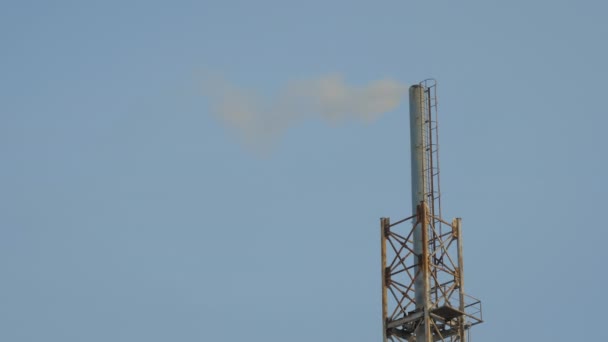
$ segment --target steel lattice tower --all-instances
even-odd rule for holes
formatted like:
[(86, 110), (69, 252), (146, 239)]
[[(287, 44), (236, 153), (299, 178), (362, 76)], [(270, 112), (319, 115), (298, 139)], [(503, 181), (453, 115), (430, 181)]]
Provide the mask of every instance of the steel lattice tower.
[(412, 202), (412, 215), (404, 219), (391, 223), (389, 218), (381, 218), (382, 300), (383, 342), (392, 341), (424, 342), (447, 341), (466, 341), (468, 328), (482, 322), (481, 301), (464, 293), (464, 284), (461, 219), (457, 218), (449, 222), (444, 220), (441, 215), (439, 171), (439, 157), (436, 84), (435, 80), (425, 80), (409, 89), (410, 112)]

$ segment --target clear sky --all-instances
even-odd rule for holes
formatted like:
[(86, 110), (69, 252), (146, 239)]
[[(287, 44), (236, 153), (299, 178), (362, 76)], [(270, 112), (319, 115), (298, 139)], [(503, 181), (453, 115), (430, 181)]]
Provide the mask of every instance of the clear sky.
[(270, 95), (291, 81), (338, 74), (355, 86), (386, 78), (411, 85), (431, 76), (439, 81), (443, 208), (446, 217), (463, 216), (466, 292), (483, 299), (485, 323), (472, 330), (473, 341), (605, 341), (607, 232), (604, 214), (608, 189), (606, 82), (608, 75), (608, 6), (605, 1), (162, 1), (3, 1), (0, 7), (0, 340), (9, 342), (256, 341), (377, 341), (381, 340), (379, 217), (401, 218), (410, 215), (409, 127), (406, 101), (373, 122), (304, 120), (287, 128), (263, 156), (249, 149), (236, 131), (213, 115), (203, 89), (206, 75), (216, 74), (241, 87)]

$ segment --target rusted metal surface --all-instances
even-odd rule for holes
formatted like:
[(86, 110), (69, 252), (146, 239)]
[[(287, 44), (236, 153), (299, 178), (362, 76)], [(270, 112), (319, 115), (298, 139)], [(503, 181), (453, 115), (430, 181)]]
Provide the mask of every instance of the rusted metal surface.
[(434, 82), (426, 81), (410, 88), (410, 113), (412, 160), (412, 209), (413, 215), (391, 224), (388, 218), (381, 218), (382, 304), (383, 341), (433, 342), (440, 341), (465, 342), (465, 332), (472, 326), (482, 322), (481, 302), (465, 293), (463, 265), (461, 219), (455, 219), (450, 223), (442, 218), (439, 186), (438, 135), (436, 95), (436, 86)]
[[(464, 273), (463, 250), (461, 224), (461, 218), (457, 218), (453, 220), (453, 232), (456, 232), (455, 237), (457, 240), (457, 247), (458, 263), (459, 267), (455, 275), (456, 283), (459, 289), (459, 308), (461, 312), (465, 312), (465, 304), (464, 281)], [(462, 342), (466, 342), (466, 338), (464, 326), (465, 322), (465, 317), (459, 317), (459, 332), (460, 338)]]
[(428, 227), (429, 217), (428, 208), (425, 202), (421, 201), (417, 208), (418, 216), (419, 214), (418, 221), (420, 226), (422, 243), (422, 256), (418, 263), (421, 270), (421, 277), (418, 278), (422, 284), (422, 303), (417, 303), (417, 308), (422, 308), (424, 315), (424, 321), (419, 326), (416, 331), (416, 338), (417, 342), (427, 342), (427, 337), (431, 335), (431, 329), (429, 313), (430, 313), (430, 291), (429, 282), (430, 278), (429, 247)]
[[(382, 273), (383, 295), (382, 301), (383, 329), (384, 341), (465, 341), (465, 333), (468, 328), (482, 322), (480, 301), (464, 293), (463, 266), (462, 254), (458, 247), (461, 241), (460, 220), (454, 220), (454, 226), (450, 223), (448, 233), (440, 235), (432, 225), (427, 223), (432, 221), (430, 214), (426, 209), (426, 205), (422, 204), (418, 215), (397, 225), (390, 225), (387, 219), (383, 219), (381, 234), (383, 241)], [(427, 225), (424, 230), (427, 249), (425, 253), (418, 254), (414, 253), (413, 242), (413, 230), (416, 225)], [(415, 289), (416, 280), (423, 278), (423, 284), (428, 284), (429, 293), (428, 300), (421, 303), (416, 301)], [(453, 235), (451, 229), (458, 233)], [(438, 246), (433, 250), (432, 245)]]
[(389, 232), (390, 224), (390, 218), (381, 218), (381, 271), (382, 293), (382, 319), (383, 341), (386, 341), (387, 337), (386, 335), (387, 327), (387, 323), (386, 319), (387, 315), (387, 285), (388, 283), (387, 278), (388, 274), (386, 264), (386, 236)]

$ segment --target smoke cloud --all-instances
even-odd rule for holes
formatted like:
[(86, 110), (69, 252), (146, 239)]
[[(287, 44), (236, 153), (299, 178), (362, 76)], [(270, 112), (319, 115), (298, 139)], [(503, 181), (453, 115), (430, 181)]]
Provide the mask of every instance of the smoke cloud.
[(213, 112), (218, 118), (237, 132), (247, 146), (259, 151), (267, 150), (288, 127), (300, 121), (310, 119), (321, 119), (333, 124), (349, 120), (357, 120), (370, 123), (385, 113), (397, 108), (407, 93), (407, 86), (391, 79), (383, 79), (371, 82), (364, 86), (348, 85), (340, 75), (332, 74), (312, 79), (287, 83), (274, 97), (263, 97), (253, 91), (236, 87), (225, 80), (215, 80), (205, 84), (204, 94), (210, 97)]

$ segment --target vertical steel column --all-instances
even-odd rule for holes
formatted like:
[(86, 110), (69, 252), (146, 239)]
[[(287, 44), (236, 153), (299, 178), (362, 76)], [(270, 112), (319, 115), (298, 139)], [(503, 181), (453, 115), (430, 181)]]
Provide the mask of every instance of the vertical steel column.
[(381, 232), (381, 273), (382, 295), (382, 318), (383, 342), (387, 342), (387, 328), (386, 324), (387, 310), (388, 301), (387, 296), (387, 288), (388, 284), (386, 284), (387, 280), (386, 267), (386, 235), (388, 231), (390, 224), (390, 218), (381, 218), (381, 226), (380, 224)]
[(420, 85), (415, 85), (410, 87), (409, 91), (410, 113), (410, 123), (411, 173), (412, 212), (417, 213), (421, 216), (413, 230), (413, 247), (419, 263), (415, 269), (417, 276), (414, 282), (416, 309), (424, 312), (424, 324), (420, 325), (416, 330), (416, 342), (430, 342), (432, 337), (430, 335), (428, 304), (430, 299), (429, 294), (428, 253), (427, 206), (425, 205), (427, 184), (428, 181), (425, 176), (425, 150), (424, 127), (426, 114), (424, 109), (425, 105), (424, 87)]
[[(464, 281), (463, 250), (462, 237), (461, 218), (457, 218), (453, 220), (453, 226), (456, 233), (457, 243), (458, 265), (457, 271), (458, 269), (457, 277), (459, 289), (459, 309), (461, 312), (465, 312), (465, 302)], [(466, 342), (465, 323), (465, 317), (460, 316), (459, 318), (459, 328), (460, 342)]]
[(423, 295), (424, 300), (421, 305), (424, 315), (423, 324), (417, 328), (417, 342), (433, 342), (433, 338), (431, 333), (430, 314), (430, 299), (429, 276), (430, 272), (429, 261), (429, 228), (429, 208), (424, 201), (418, 205), (419, 220), (421, 228), (421, 237), (422, 253), (419, 257), (419, 266), (421, 270), (420, 277), (422, 281), (422, 288), (420, 289), (415, 285), (416, 295), (420, 291)]

